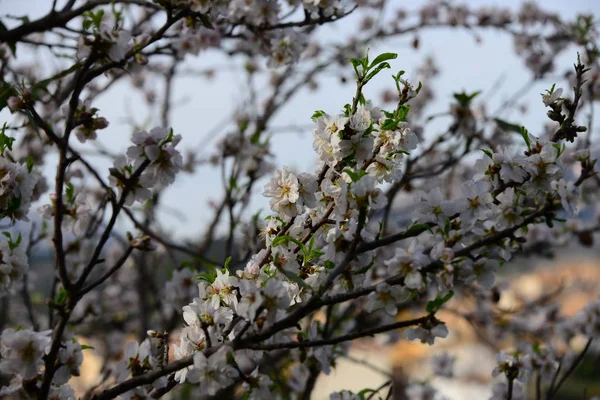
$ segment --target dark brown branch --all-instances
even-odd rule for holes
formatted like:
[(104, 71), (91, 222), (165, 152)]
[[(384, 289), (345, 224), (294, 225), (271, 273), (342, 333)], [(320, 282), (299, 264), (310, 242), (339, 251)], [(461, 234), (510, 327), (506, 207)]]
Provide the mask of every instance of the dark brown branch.
[(308, 348), (332, 345), (364, 337), (371, 336), (393, 330), (418, 325), (426, 322), (431, 318), (430, 314), (426, 316), (410, 320), (396, 322), (369, 329), (362, 330), (345, 335), (329, 339), (316, 340), (312, 341), (302, 341), (282, 343), (262, 344), (253, 344), (243, 345), (241, 346), (256, 350), (272, 350), (285, 349)]
[[(0, 42), (16, 42), (28, 35), (37, 32), (48, 32), (55, 28), (65, 25), (73, 19), (80, 16), (85, 12), (93, 9), (98, 6), (102, 5), (111, 4), (115, 0), (89, 0), (79, 7), (75, 9), (64, 7), (66, 8), (59, 12), (52, 11), (48, 14), (40, 19), (23, 24), (11, 30), (0, 32)], [(119, 0), (119, 3), (128, 4), (134, 4), (158, 9), (158, 5), (146, 0)]]
[[(583, 350), (580, 352), (578, 356), (574, 361), (569, 368), (555, 386), (552, 384), (547, 394), (546, 399), (549, 400), (553, 399), (555, 397), (563, 383), (568, 379), (583, 360), (593, 341), (593, 338), (590, 338), (587, 343)], [(558, 377), (558, 371), (556, 375)]]
[[(107, 400), (112, 399), (126, 392), (139, 386), (150, 384), (162, 377), (190, 366), (193, 364), (193, 355), (191, 355), (166, 365), (163, 369), (161, 369), (149, 372), (145, 374), (133, 377), (92, 397), (92, 400)], [(211, 349), (207, 349), (206, 353), (207, 357), (215, 351), (217, 350), (213, 348)]]
[(79, 291), (78, 296), (81, 297), (100, 285), (104, 282), (124, 265), (127, 260), (131, 254), (134, 248), (129, 246), (124, 253), (115, 264), (115, 265), (108, 270), (103, 276), (96, 281), (85, 287)]

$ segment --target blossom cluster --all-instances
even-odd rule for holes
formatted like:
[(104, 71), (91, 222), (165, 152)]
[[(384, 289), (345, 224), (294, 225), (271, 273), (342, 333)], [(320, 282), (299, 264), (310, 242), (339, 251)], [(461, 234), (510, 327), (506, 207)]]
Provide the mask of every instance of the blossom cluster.
[[(49, 351), (52, 342), (51, 335), (52, 331), (37, 332), (27, 329), (16, 329), (8, 328), (3, 331), (0, 337), (0, 353), (2, 357), (0, 361), (0, 372), (7, 374), (12, 377), (10, 385), (0, 389), (0, 396), (17, 396), (21, 394), (25, 383), (41, 384), (44, 364), (43, 358)], [(60, 400), (75, 400), (74, 392), (67, 382), (72, 375), (78, 375), (80, 366), (83, 360), (82, 347), (74, 339), (65, 339), (58, 354), (58, 367), (50, 389), (50, 398)]]
[[(375, 242), (382, 232), (376, 211), (386, 206), (386, 199), (378, 185), (383, 182), (393, 183), (402, 179), (403, 159), (417, 147), (418, 138), (402, 120), (409, 108), (401, 102), (396, 113), (385, 113), (365, 102), (336, 116), (315, 112), (314, 148), (321, 160), (316, 174), (296, 174), (284, 167), (266, 184), (264, 193), (276, 215), (271, 217), (264, 228), (266, 246), (237, 274), (218, 270), (199, 284), (199, 297), (183, 309), (187, 326), (182, 330), (176, 356), (180, 359), (195, 353), (194, 366), (176, 375), (179, 382), (203, 372), (211, 393), (228, 384), (241, 371), (232, 368), (243, 353), (256, 366), (262, 353), (248, 349), (234, 350), (242, 335), (258, 337), (274, 328), (287, 314), (290, 307), (301, 308), (311, 303), (316, 293), (336, 294), (357, 291), (369, 293), (365, 307), (371, 311), (385, 309), (387, 314), (380, 317), (380, 321), (390, 320), (399, 306), (411, 298), (443, 294), (459, 285), (470, 285), (475, 282), (482, 288), (490, 288), (494, 282), (494, 273), (520, 249), (517, 239), (527, 234), (527, 227), (548, 215), (553, 219), (556, 212), (573, 214), (579, 193), (573, 181), (564, 181), (568, 175), (561, 158), (565, 151), (565, 144), (523, 133), (527, 151), (522, 155), (508, 147), (484, 150), (485, 155), (475, 162), (475, 175), (461, 184), (464, 197), (448, 198), (437, 188), (416, 194), (413, 206), (412, 224), (406, 227), (407, 235), (394, 250), (366, 251), (354, 255), (348, 264), (347, 250), (355, 243)], [(436, 337), (446, 338), (448, 330), (443, 322), (431, 317), (406, 330), (405, 338), (433, 344)], [(326, 346), (311, 354), (326, 372), (343, 351), (337, 346)], [(232, 354), (229, 362), (214, 363), (216, 370), (204, 372), (204, 352), (221, 344), (220, 350)], [(269, 335), (268, 343), (286, 344), (296, 332), (293, 328), (283, 328)], [(289, 387), (305, 373), (299, 364), (290, 378)], [(407, 100), (416, 95), (408, 82), (402, 80)], [(308, 340), (317, 340), (323, 333), (312, 327), (307, 335)], [(337, 273), (341, 264), (346, 269)]]
[(108, 60), (117, 61), (121, 61), (125, 56), (130, 47), (129, 44), (132, 38), (131, 33), (119, 25), (119, 20), (115, 18), (110, 14), (100, 10), (97, 14), (89, 13), (83, 27), (91, 28), (92, 35), (82, 35), (79, 39), (78, 45), (77, 58), (84, 59), (92, 56), (101, 58), (106, 56)]
[[(181, 135), (174, 135), (171, 129), (156, 127), (148, 132), (142, 131), (134, 133), (132, 137), (133, 146), (129, 147), (125, 156), (120, 156), (115, 160), (113, 169), (111, 169), (110, 183), (117, 188), (124, 199), (126, 205), (131, 205), (135, 201), (144, 202), (152, 196), (151, 188), (163, 188), (173, 183), (176, 175), (183, 168), (183, 162), (181, 154), (176, 148), (181, 139)], [(130, 183), (135, 176), (136, 180)]]
[[(91, 100), (87, 99), (83, 103), (78, 105), (73, 114), (73, 117), (78, 123), (75, 134), (78, 140), (82, 143), (84, 143), (88, 140), (95, 140), (97, 137), (97, 130), (105, 129), (108, 125), (106, 118), (96, 116), (98, 109), (91, 107)], [(68, 105), (64, 105), (61, 109), (64, 117), (68, 119), (71, 107)]]
[[(316, 19), (341, 17), (349, 8), (347, 4), (338, 0), (325, 2), (303, 1), (253, 0), (220, 1), (192, 0), (169, 0), (164, 3), (170, 9), (178, 9), (184, 15), (197, 17), (184, 19), (172, 29), (178, 33), (172, 38), (172, 45), (176, 50), (178, 56), (182, 58), (187, 54), (198, 55), (200, 51), (213, 47), (219, 47), (222, 37), (229, 36), (235, 29), (238, 40), (236, 45), (240, 50), (257, 52), (269, 58), (268, 65), (274, 67), (291, 64), (297, 61), (307, 44), (307, 35), (299, 29), (260, 29), (264, 27), (276, 26), (280, 21), (284, 12), (302, 6), (307, 16), (312, 16)], [(78, 59), (88, 59), (92, 57), (94, 61), (107, 62), (121, 62), (129, 55), (133, 55), (138, 63), (146, 64), (146, 56), (140, 51), (151, 44), (152, 40), (148, 34), (136, 35), (124, 27), (122, 12), (110, 13), (101, 8), (97, 12), (86, 12), (83, 24), (84, 34), (79, 38), (76, 55)]]
[(34, 190), (38, 177), (27, 168), (27, 166), (7, 160), (6, 158), (0, 157), (0, 212), (3, 217), (7, 217), (13, 220), (28, 220), (27, 215), (31, 205), (34, 195)]
[(28, 262), (26, 252), (23, 246), (20, 245), (11, 241), (2, 240), (0, 243), (0, 298), (18, 289), (23, 275), (28, 271)]
[[(39, 191), (37, 165), (43, 163), (45, 148), (52, 143), (59, 151), (55, 192), (39, 210), (44, 220), (37, 238), (33, 227), (26, 247), (11, 239), (0, 243), (0, 297), (23, 289), (9, 321), (20, 328), (6, 328), (0, 337), (0, 372), (11, 382), (0, 389), (0, 395), (71, 400), (75, 396), (68, 379), (79, 374), (84, 348), (69, 329), (97, 337), (96, 326), (111, 327), (102, 337), (106, 371), (114, 375), (115, 386), (102, 394), (127, 399), (158, 397), (183, 383), (198, 396), (218, 396), (238, 384), (248, 399), (309, 397), (318, 373), (330, 373), (355, 339), (384, 333), (388, 342), (402, 339), (433, 345), (452, 334), (441, 311), (447, 301), (467, 293), (479, 301), (477, 310), (464, 315), (495, 343), (514, 337), (514, 347), (499, 353), (491, 399), (525, 398), (528, 382), (535, 373), (551, 393), (559, 371), (577, 360), (570, 352), (571, 343), (585, 336), (588, 350), (600, 331), (600, 303), (596, 300), (571, 319), (560, 314), (555, 307), (524, 306), (519, 316), (505, 319), (493, 298), (501, 292), (495, 276), (516, 255), (565, 244), (575, 237), (583, 244), (591, 242), (599, 221), (575, 219), (583, 207), (596, 217), (597, 193), (589, 188), (597, 157), (574, 118), (582, 97), (593, 101), (595, 81), (583, 88), (585, 69), (579, 60), (575, 67), (573, 96), (554, 86), (541, 96), (553, 125), (539, 135), (475, 109), (472, 101), (478, 94), (456, 93), (447, 116), (453, 120), (447, 134), (429, 143), (418, 120), (434, 93), (429, 87), (409, 82), (402, 71), (393, 76), (396, 91), (385, 92), (384, 102), (395, 104), (392, 110), (381, 109), (365, 99), (364, 86), (390, 65), (396, 54), (350, 59), (357, 83), (355, 97), (339, 111), (314, 112), (313, 148), (319, 160), (314, 171), (299, 172), (289, 167), (273, 168), (269, 146), (270, 117), (305, 84), (315, 89), (318, 72), (363, 52), (360, 43), (436, 26), (492, 27), (509, 32), (536, 80), (552, 70), (555, 54), (569, 43), (593, 43), (597, 35), (591, 20), (580, 17), (571, 25), (527, 1), (517, 13), (494, 7), (475, 10), (447, 1), (432, 1), (413, 14), (418, 23), (411, 27), (408, 14), (400, 9), (392, 22), (385, 21), (384, 1), (359, 1), (356, 5), (381, 12), (378, 21), (366, 14), (356, 40), (327, 49), (311, 34), (322, 24), (343, 18), (355, 10), (354, 0), (165, 0), (94, 6), (68, 3), (37, 21), (22, 20), (19, 29), (1, 29), (0, 62), (7, 75), (24, 76), (21, 83), (2, 82), (2, 93), (10, 110), (25, 122), (9, 128), (23, 132), (23, 152), (13, 151), (2, 128), (0, 163), (0, 216), (23, 221)], [(91, 103), (121, 77), (131, 76), (135, 87), (145, 89), (149, 105), (158, 105), (154, 79), (146, 79), (143, 70), (167, 78), (160, 123), (169, 126), (170, 98), (174, 76), (185, 57), (217, 48), (244, 57), (250, 92), (247, 106), (232, 119), (234, 129), (218, 142), (216, 154), (204, 161), (192, 151), (185, 162), (177, 146), (182, 138), (163, 126), (134, 133), (126, 153), (114, 160), (108, 183), (69, 141), (71, 134), (87, 147), (109, 123)], [(204, 243), (185, 248), (162, 236), (154, 214), (162, 193), (182, 171), (193, 172), (195, 165), (206, 161), (222, 169), (224, 195)], [(47, 235), (47, 221), (54, 221), (55, 276), (46, 302), (50, 313), (39, 313), (41, 302), (20, 285), (29, 271), (26, 253)], [(66, 52), (75, 64), (46, 80), (15, 63), (17, 43)], [(269, 176), (263, 190), (271, 211), (265, 219), (255, 214), (249, 223), (242, 222), (259, 179)], [(272, 97), (254, 91), (258, 57), (266, 58), (268, 68), (286, 67), (285, 73), (274, 72), (269, 83)], [(446, 398), (432, 386), (433, 378), (411, 381), (406, 390), (408, 398)], [(223, 263), (213, 260), (214, 235), (225, 214), (230, 219)], [(455, 356), (443, 353), (433, 359), (433, 376), (454, 378)], [(117, 219), (128, 218), (142, 233), (119, 235)], [(428, 81), (438, 73), (430, 60), (417, 75)], [(365, 394), (344, 391), (332, 394), (331, 399), (361, 399)], [(61, 43), (51, 43), (35, 34), (46, 27)], [(144, 222), (136, 220), (135, 202), (144, 203)], [(272, 374), (265, 365), (282, 349)], [(306, 74), (296, 64), (306, 61), (315, 63)], [(529, 34), (530, 27), (552, 31), (549, 35)], [(163, 246), (151, 260), (144, 252), (158, 249), (153, 240)], [(150, 62), (150, 58), (171, 60), (171, 66)], [(90, 189), (88, 174), (99, 184), (100, 190)], [(407, 215), (396, 216), (398, 198)], [(123, 346), (135, 329), (138, 341)], [(485, 128), (493, 121), (497, 125), (490, 137)], [(416, 318), (399, 321), (397, 316), (410, 314)], [(593, 51), (585, 62), (597, 64)], [(178, 265), (182, 253), (191, 257)], [(474, 150), (479, 157), (468, 163)]]

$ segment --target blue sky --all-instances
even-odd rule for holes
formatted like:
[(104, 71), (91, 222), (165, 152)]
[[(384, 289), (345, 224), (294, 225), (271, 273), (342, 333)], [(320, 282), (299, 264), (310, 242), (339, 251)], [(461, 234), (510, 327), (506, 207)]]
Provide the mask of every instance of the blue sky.
[[(427, 55), (433, 55), (443, 73), (432, 82), (423, 82), (434, 87), (436, 98), (426, 114), (446, 111), (453, 93), (463, 90), (489, 92), (497, 78), (503, 77), (504, 84), (491, 98), (489, 105), (493, 110), (532, 77), (522, 62), (514, 53), (512, 39), (504, 33), (490, 29), (477, 31), (482, 40), (478, 45), (472, 33), (462, 29), (433, 29), (420, 32), (420, 47), (416, 51), (409, 46), (415, 36), (411, 35), (392, 40), (381, 46), (371, 46), (370, 54), (385, 52), (396, 52), (400, 55), (392, 64), (393, 70), (406, 70), (409, 78)], [(244, 85), (244, 78), (238, 64), (236, 68), (222, 72), (210, 81), (194, 77), (182, 77), (177, 80), (174, 87), (174, 105), (171, 120), (175, 132), (183, 135), (182, 148), (201, 149), (203, 154), (208, 154), (217, 141), (216, 137), (206, 138), (206, 134), (223, 122), (239, 102), (239, 91)], [(158, 215), (163, 225), (171, 229), (174, 237), (194, 237), (200, 234), (212, 214), (206, 204), (210, 199), (217, 200), (222, 196), (218, 171), (203, 167), (193, 176), (184, 174), (166, 191), (163, 201), (168, 207)], [(158, 123), (157, 113), (148, 110), (139, 94), (126, 85), (118, 84), (113, 90), (99, 98), (94, 104), (112, 124), (98, 135), (109, 149), (122, 152), (126, 149), (131, 130), (125, 119), (135, 119), (139, 124), (151, 117)], [(342, 86), (335, 77), (329, 76), (319, 81), (321, 89), (316, 92), (300, 91), (273, 119), (272, 126), (311, 125), (310, 117), (317, 108), (333, 114), (352, 99), (354, 88), (350, 85)], [(273, 136), (272, 143), (276, 166), (286, 165), (300, 171), (312, 171), (315, 160), (310, 129), (303, 133), (278, 133)], [(521, 99), (529, 108), (529, 113), (521, 118), (519, 114), (512, 113), (513, 120), (517, 119), (535, 134), (546, 118), (539, 94), (554, 82), (550, 79), (536, 85)], [(540, 2), (545, 8), (556, 12), (566, 19), (583, 12), (598, 14), (600, 2), (592, 0), (553, 0)], [(0, 0), (0, 14), (22, 15), (28, 13), (32, 19), (46, 12), (50, 8), (51, 0)], [(188, 65), (198, 68), (227, 65), (232, 61), (214, 51), (208, 51), (195, 58), (185, 58)], [(326, 40), (349, 36), (354, 28), (350, 20), (323, 29), (319, 37)], [(380, 91), (385, 87), (394, 88), (389, 74), (382, 74), (366, 89), (366, 96), (378, 104)], [(466, 3), (473, 8), (486, 5), (505, 6), (516, 10), (522, 2), (516, 0), (496, 1), (473, 0)], [(571, 49), (562, 54), (557, 72), (561, 72), (575, 61), (577, 49)], [(251, 210), (268, 209), (267, 201), (257, 192)], [(390, 1), (395, 7), (405, 3), (408, 10), (417, 9), (424, 1)], [(441, 125), (429, 124), (426, 135), (435, 135), (443, 130), (445, 124), (442, 120)], [(54, 158), (50, 157), (45, 168), (46, 177), (52, 178)], [(110, 163), (99, 158), (95, 163), (105, 169)], [(4, 121), (11, 117), (4, 111), (0, 116)], [(157, 91), (162, 90), (163, 82), (157, 80)]]

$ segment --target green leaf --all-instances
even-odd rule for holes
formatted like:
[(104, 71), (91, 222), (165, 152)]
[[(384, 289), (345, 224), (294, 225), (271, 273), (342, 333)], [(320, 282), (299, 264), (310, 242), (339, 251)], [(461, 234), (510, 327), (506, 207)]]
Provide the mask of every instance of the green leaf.
[(531, 150), (531, 139), (530, 139), (528, 130), (525, 127), (521, 126), (519, 130), (519, 132), (523, 138), (529, 150), (530, 148)]
[(202, 280), (210, 284), (214, 283), (215, 280), (217, 275), (215, 270), (213, 269), (212, 271), (204, 272), (193, 276), (192, 279), (197, 280)]
[(69, 202), (73, 201), (75, 194), (75, 190), (73, 186), (70, 182), (67, 182), (65, 191), (67, 202)]
[(410, 109), (410, 106), (408, 105), (401, 105), (396, 114), (396, 120), (400, 121), (405, 122)]
[(418, 232), (423, 232), (427, 230), (433, 234), (434, 233), (431, 226), (428, 224), (423, 224), (415, 224), (410, 227), (405, 233), (406, 234), (414, 234)]
[(325, 111), (321, 110), (316, 110), (311, 117), (312, 120), (315, 121), (320, 118), (326, 115)]
[(90, 18), (92, 22), (94, 27), (99, 30), (100, 28), (100, 24), (101, 24), (104, 13), (104, 9), (100, 9), (95, 13), (92, 11), (87, 11), (84, 15), (89, 18)]
[(84, 19), (82, 22), (82, 27), (84, 31), (85, 31), (89, 30), (92, 25), (93, 22), (92, 21), (88, 19)]
[(444, 296), (442, 297), (441, 298), (439, 294), (434, 300), (428, 302), (426, 306), (426, 311), (429, 313), (434, 313), (438, 311), (443, 305), (444, 304), (452, 298), (454, 294), (455, 293), (451, 290)]
[(273, 239), (274, 240), (270, 243), (272, 247), (276, 247), (280, 245), (288, 242), (292, 242), (299, 246), (306, 258), (307, 252), (305, 245), (299, 240), (293, 237), (286, 235), (282, 235), (284, 236), (279, 236)]
[(521, 126), (498, 118), (493, 118), (496, 123), (498, 128), (504, 131), (519, 133), (520, 133), (521, 129)]
[(62, 287), (59, 288), (59, 292), (56, 296), (54, 302), (55, 303), (58, 305), (59, 305), (63, 304), (66, 300), (68, 296), (68, 294), (66, 290)]
[(194, 263), (190, 261), (183, 261), (178, 265), (182, 268), (186, 268), (189, 269), (193, 271), (195, 268), (196, 267)]
[(313, 250), (315, 238), (314, 234), (310, 239), (308, 243), (308, 250), (309, 252)]
[(3, 235), (6, 237), (10, 240), (13, 240), (11, 239), (11, 235), (10, 233), (5, 231), (6, 232), (2, 232), (2, 236)]
[(309, 251), (304, 261), (305, 263), (318, 258), (324, 254), (324, 253), (322, 250), (318, 249), (313, 249)]
[(369, 68), (373, 68), (375, 66), (385, 61), (386, 61), (398, 58), (398, 54), (394, 53), (383, 53), (376, 57), (372, 62)]
[(405, 71), (404, 70), (400, 70), (397, 74), (398, 75), (392, 75), (392, 76), (395, 81), (400, 81), (398, 80), (402, 77), (401, 76), (405, 74)]
[(29, 110), (25, 110), (25, 112), (24, 113), (28, 120), (31, 126), (37, 134), (38, 132), (39, 134), (39, 128), (38, 124), (33, 115)]
[(278, 270), (282, 273), (290, 280), (296, 283), (301, 287), (307, 289), (312, 292), (312, 287), (311, 287), (303, 280), (295, 274), (282, 268), (278, 268)]
[(345, 104), (344, 107), (344, 115), (347, 117), (349, 117), (351, 113), (352, 108), (350, 104)]
[(324, 268), (330, 270), (330, 269), (334, 269), (336, 267), (335, 263), (330, 260), (325, 260), (323, 263)]
[[(361, 79), (364, 75), (362, 75), (366, 72), (368, 65), (368, 57), (364, 57), (366, 58), (351, 58), (350, 61), (355, 71), (357, 78)], [(361, 70), (358, 70), (360, 66)]]
[(384, 69), (388, 69), (391, 68), (390, 64), (386, 62), (384, 62), (380, 64), (366, 76), (363, 82), (364, 85), (380, 72)]
[(418, 85), (415, 91), (418, 95), (421, 90), (423, 86), (421, 81), (419, 81)]
[[(359, 104), (363, 105), (366, 104), (366, 100), (362, 92), (359, 95), (358, 102), (359, 100)], [(342, 134), (341, 132), (340, 130), (340, 134)]]
[(7, 206), (0, 215), (0, 219), (8, 216), (12, 218), (14, 221), (14, 218), (13, 213), (20, 207), (21, 203), (21, 198), (19, 197), (13, 197), (8, 200)]
[(363, 170), (358, 170), (360, 171), (355, 172), (348, 168), (343, 170), (351, 179), (354, 182), (356, 182), (360, 180), (363, 176), (367, 174), (367, 172)]
[(398, 121), (394, 119), (389, 119), (388, 117), (380, 127), (381, 130), (394, 130), (397, 128), (398, 124), (399, 121)]
[(462, 107), (466, 107), (469, 106), (473, 99), (478, 96), (481, 92), (482, 91), (478, 91), (471, 94), (467, 94), (466, 92), (456, 93), (453, 95), (454, 97), (459, 103)]
[(13, 249), (19, 246), (22, 240), (22, 236), (21, 233), (19, 233), (17, 239), (14, 243), (10, 243), (9, 246)]
[(479, 149), (483, 152), (491, 159), (493, 159), (493, 155), (492, 151), (491, 151), (487, 149)]
[[(559, 157), (563, 154), (566, 149), (566, 146), (563, 142), (562, 144), (558, 143), (553, 143), (553, 147), (557, 150), (557, 157)], [(591, 167), (593, 168), (593, 164)], [(595, 163), (596, 159), (594, 162)]]
[(174, 135), (174, 131), (172, 127), (171, 129), (170, 127), (168, 136), (161, 142), (159, 144), (160, 147), (164, 146), (165, 144), (170, 143), (173, 139)]
[(229, 191), (236, 189), (237, 189), (237, 182), (234, 176), (230, 176), (229, 181)]
[(12, 151), (12, 146), (14, 142), (16, 139), (5, 134), (6, 126), (6, 122), (5, 122), (2, 127), (2, 128), (0, 132), (0, 154), (1, 156), (8, 147), (8, 151)]
[(83, 344), (82, 346), (81, 344), (81, 349), (83, 350), (92, 349), (90, 350), (94, 350), (96, 349), (92, 346), (87, 345)]
[(33, 169), (34, 163), (34, 158), (32, 156), (28, 156), (27, 160), (26, 161), (26, 166), (28, 170), (29, 173), (31, 173)]
[(209, 29), (213, 30), (215, 29), (211, 22), (209, 17), (205, 14), (200, 13), (199, 12), (198, 17), (203, 26)]
[(308, 244), (307, 250), (307, 254), (304, 260), (305, 263), (309, 261), (317, 258), (323, 255), (325, 253), (319, 249), (314, 249), (315, 236), (313, 235), (309, 241)]
[(364, 59), (356, 58), (350, 58), (350, 61), (352, 65), (356, 68), (360, 67), (358, 66), (363, 66), (364, 62), (363, 63)]
[(228, 273), (230, 272), (229, 267), (230, 263), (232, 259), (232, 257), (230, 256), (226, 258), (224, 265), (224, 270), (228, 272)]
[(368, 394), (377, 393), (377, 390), (368, 388), (361, 390), (358, 394), (358, 395), (361, 400), (365, 400), (366, 398), (365, 396)]
[(21, 21), (22, 24), (26, 24), (30, 23), (30, 20), (28, 16), (24, 15), (25, 16), (19, 16), (21, 17), (15, 16), (10, 16), (9, 18), (16, 20)]

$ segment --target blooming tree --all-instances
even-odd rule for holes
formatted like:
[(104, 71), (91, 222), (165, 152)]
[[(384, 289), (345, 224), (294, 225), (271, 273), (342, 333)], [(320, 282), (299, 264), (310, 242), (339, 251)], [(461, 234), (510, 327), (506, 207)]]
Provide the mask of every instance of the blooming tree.
[[(498, 319), (496, 274), (515, 256), (541, 253), (577, 241), (590, 246), (598, 226), (597, 150), (591, 128), (598, 91), (598, 36), (593, 15), (567, 20), (527, 2), (518, 12), (495, 8), (472, 9), (444, 1), (429, 2), (415, 13), (392, 9), (395, 2), (323, 0), (53, 0), (49, 13), (39, 18), (1, 16), (0, 33), (1, 79), (0, 103), (6, 119), (0, 137), (0, 216), (7, 226), (24, 220), (28, 236), (7, 229), (0, 244), (1, 352), (2, 396), (48, 399), (75, 399), (69, 380), (76, 375), (87, 353), (95, 352), (104, 359), (101, 381), (81, 396), (98, 399), (176, 396), (310, 399), (318, 375), (329, 373), (357, 339), (382, 334), (393, 340), (411, 340), (433, 345), (451, 333), (438, 313), (452, 297), (476, 296), (480, 305), (471, 317), (486, 333), (487, 341), (500, 349), (498, 367), (489, 374), (500, 377), (490, 390), (493, 399), (525, 399), (529, 381), (535, 381), (535, 397), (553, 398), (600, 335), (600, 300), (594, 299), (575, 317), (561, 315), (555, 304), (523, 307), (518, 317), (525, 319), (543, 313), (542, 325), (520, 324), (518, 319)], [(424, 110), (435, 94), (428, 82), (438, 73), (431, 59), (419, 71), (421, 82), (408, 80), (406, 72), (383, 73), (401, 62), (395, 53), (369, 54), (367, 46), (435, 27), (493, 29), (514, 37), (516, 49), (537, 81), (546, 80), (560, 51), (572, 50), (574, 65), (562, 86), (550, 84), (540, 100), (547, 108), (548, 125), (541, 129), (508, 122), (475, 106), (479, 93), (457, 93), (445, 116), (451, 118), (447, 131), (436, 137), (428, 131)], [(273, 73), (268, 93), (249, 93), (253, 107), (240, 107), (232, 118), (234, 128), (222, 138), (210, 159), (182, 153), (184, 135), (170, 119), (172, 83), (190, 58), (200, 57), (208, 47), (245, 61), (248, 80), (254, 82), (263, 63)], [(340, 99), (340, 108), (313, 112), (312, 144), (319, 161), (313, 170), (301, 172), (273, 164), (268, 140), (273, 116), (304, 86), (315, 86), (320, 75), (335, 68), (356, 91), (351, 99)], [(164, 234), (156, 217), (164, 191), (183, 173), (192, 173), (206, 163), (221, 173), (224, 193), (202, 240), (179, 243)], [(129, 148), (116, 155), (101, 146), (103, 134), (112, 127), (94, 101), (120, 81), (128, 81), (154, 105), (160, 96), (160, 126), (133, 131)], [(45, 304), (35, 300), (28, 259), (43, 243), (52, 243), (53, 261)], [(331, 46), (318, 42), (320, 25), (339, 24), (358, 15), (362, 18), (357, 40)], [(444, 399), (426, 376), (405, 388), (405, 397)], [(332, 399), (390, 398), (393, 388), (388, 383), (380, 388), (330, 394)], [(365, 98), (364, 88), (374, 79), (390, 81), (381, 103)], [(451, 379), (455, 357), (446, 353), (434, 358), (434, 374)], [(257, 192), (268, 198), (270, 213), (251, 215), (250, 200)], [(113, 167), (106, 170), (97, 167), (89, 153), (110, 157)], [(584, 336), (587, 345), (574, 354), (571, 341)], [(115, 225), (128, 220), (133, 232), (122, 233)], [(95, 349), (81, 343), (83, 337), (104, 344)], [(398, 218), (398, 198), (406, 208), (407, 219)], [(54, 59), (53, 67), (38, 64), (42, 55)], [(587, 107), (591, 115), (584, 123), (578, 114)], [(164, 82), (164, 91), (157, 96), (155, 82)], [(52, 178), (43, 175), (44, 167), (54, 170)], [(398, 318), (409, 309), (414, 317)]]

